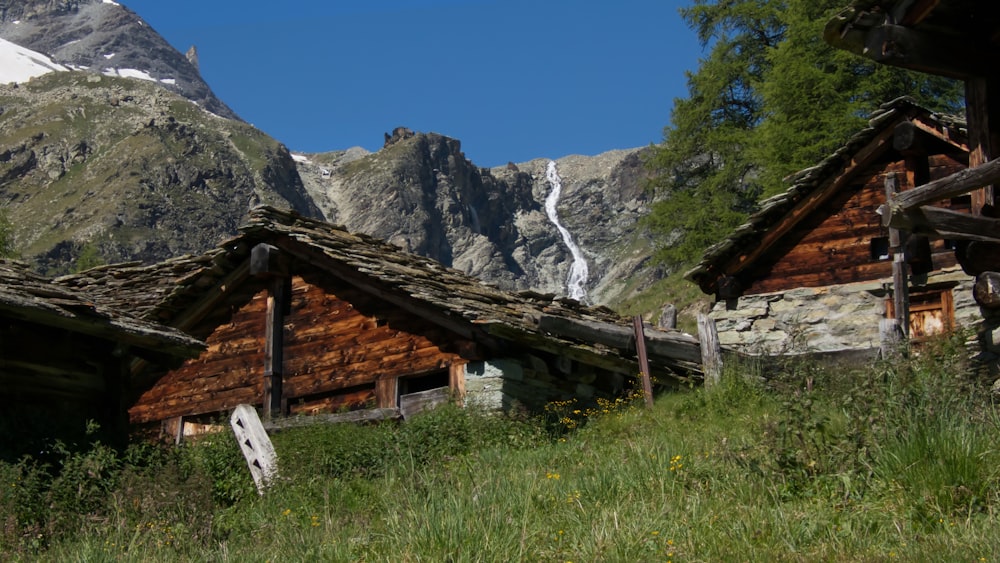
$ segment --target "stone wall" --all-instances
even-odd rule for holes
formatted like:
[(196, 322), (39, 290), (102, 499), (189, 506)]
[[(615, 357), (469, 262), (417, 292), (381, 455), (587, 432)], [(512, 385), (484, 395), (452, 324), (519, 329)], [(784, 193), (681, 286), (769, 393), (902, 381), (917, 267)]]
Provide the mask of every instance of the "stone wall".
[(599, 397), (609, 397), (622, 392), (625, 382), (622, 376), (562, 358), (551, 358), (547, 360), (535, 355), (522, 354), (514, 357), (474, 362), (465, 365), (465, 403), (470, 406), (476, 406), (487, 410), (504, 411), (519, 407), (534, 411), (540, 410), (549, 402), (576, 399), (582, 404), (589, 404)]
[[(737, 299), (717, 302), (709, 315), (716, 320), (721, 344), (749, 353), (768, 354), (817, 352), (836, 352), (849, 350), (878, 349), (880, 342), (879, 321), (885, 318), (889, 281), (848, 284), (814, 288), (799, 288), (783, 292), (745, 296)], [(954, 268), (911, 279), (911, 292), (951, 287), (954, 305), (954, 318), (957, 326), (972, 326), (982, 320), (981, 312), (972, 295), (973, 278)]]

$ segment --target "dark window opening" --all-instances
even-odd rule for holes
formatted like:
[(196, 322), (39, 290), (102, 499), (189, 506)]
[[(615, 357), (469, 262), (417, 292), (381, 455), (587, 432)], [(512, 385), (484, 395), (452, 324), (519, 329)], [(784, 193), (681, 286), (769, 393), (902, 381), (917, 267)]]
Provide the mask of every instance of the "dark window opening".
[(445, 387), (449, 387), (449, 375), (448, 371), (440, 371), (418, 376), (403, 377), (398, 380), (399, 390), (399, 395), (404, 395)]
[(873, 261), (882, 261), (889, 260), (891, 257), (889, 251), (889, 237), (876, 237), (871, 240), (870, 245), (870, 256)]

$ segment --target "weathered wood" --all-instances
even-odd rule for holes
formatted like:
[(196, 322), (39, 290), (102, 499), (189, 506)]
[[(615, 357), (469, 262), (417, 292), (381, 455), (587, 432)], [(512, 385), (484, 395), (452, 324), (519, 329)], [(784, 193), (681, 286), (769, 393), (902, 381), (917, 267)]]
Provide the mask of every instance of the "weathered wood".
[(924, 33), (908, 27), (886, 23), (870, 29), (866, 35), (864, 55), (878, 62), (921, 72), (958, 79), (964, 79), (981, 74), (991, 60), (996, 60), (997, 54), (969, 41), (946, 41), (941, 35)]
[[(893, 290), (893, 301), (895, 318), (904, 335), (908, 335), (909, 327), (909, 308), (907, 270), (907, 266), (903, 249), (903, 235), (898, 229), (890, 228), (889, 233), (890, 252), (893, 258), (892, 270)], [(885, 178), (885, 191), (887, 200), (891, 200), (899, 191), (898, 179), (896, 173), (888, 173)]]
[(893, 148), (898, 151), (905, 151), (918, 150), (920, 147), (920, 140), (918, 136), (919, 129), (912, 121), (903, 121), (895, 126), (893, 132)]
[(977, 167), (967, 169), (904, 192), (897, 194), (890, 202), (888, 206), (889, 214), (883, 213), (883, 224), (888, 226), (894, 214), (900, 214), (917, 207), (945, 199), (965, 194), (971, 191), (1000, 181), (1000, 160), (994, 160)]
[(389, 409), (377, 408), (352, 411), (344, 413), (322, 414), (317, 414), (306, 416), (288, 417), (278, 418), (264, 423), (264, 428), (269, 431), (279, 431), (284, 429), (323, 424), (361, 423), (397, 420), (401, 417), (399, 409), (393, 408)]
[(652, 408), (653, 404), (652, 387), (651, 377), (646, 349), (646, 338), (641, 315), (636, 315), (633, 319), (633, 324), (634, 336), (636, 344), (637, 354), (643, 388), (645, 403), (647, 408)]
[[(988, 76), (977, 76), (966, 79), (966, 108), (969, 137), (969, 168), (978, 167), (996, 158), (996, 149), (994, 145), (991, 104), (996, 105), (990, 95), (1000, 95), (1000, 90), (990, 92), (997, 87), (995, 78)], [(995, 180), (972, 192), (972, 214), (982, 215), (983, 208), (994, 205), (994, 196), (993, 185)]]
[(894, 212), (886, 213), (884, 205), (880, 210), (887, 219), (885, 224), (890, 227), (920, 233), (932, 238), (960, 240), (974, 240), (990, 242), (1000, 242), (1000, 219), (974, 215), (928, 205), (910, 210), (904, 213)]
[(718, 336), (715, 320), (704, 314), (698, 314), (697, 319), (699, 340), (702, 359), (705, 387), (711, 387), (718, 384), (721, 380), (721, 374), (723, 366), (721, 347)]
[[(622, 350), (635, 350), (635, 336), (633, 331), (623, 326), (548, 315), (542, 315), (539, 320), (539, 330), (556, 335), (563, 336), (589, 342), (594, 342)], [(668, 358), (696, 362), (700, 362), (701, 358), (696, 339), (688, 335), (674, 331), (669, 332), (653, 331), (646, 333), (647, 351), (651, 358)]]
[(465, 368), (468, 362), (462, 361), (454, 361), (449, 366), (449, 385), (452, 391), (457, 404), (462, 405), (466, 396), (465, 375)]
[(446, 387), (439, 388), (403, 395), (400, 398), (399, 412), (404, 419), (408, 419), (417, 414), (448, 402), (451, 397), (451, 393), (450, 389)]
[(657, 323), (658, 328), (662, 330), (672, 330), (676, 329), (677, 323), (677, 309), (675, 305), (671, 304), (663, 305), (660, 316)]
[(973, 293), (976, 301), (981, 307), (988, 309), (1000, 309), (1000, 272), (984, 272), (977, 275)]
[(901, 353), (901, 349), (905, 340), (904, 336), (896, 318), (882, 318), (879, 323), (880, 345), (880, 356), (885, 359), (891, 359), (899, 357)]
[(256, 411), (251, 405), (241, 404), (234, 411), (230, 419), (230, 423), (237, 441), (245, 458), (258, 491), (261, 496), (277, 475), (277, 455)]
[(400, 405), (397, 404), (398, 388), (398, 377), (385, 377), (380, 379), (376, 380), (375, 385), (376, 403), (379, 408), (396, 408)]
[(290, 290), (284, 278), (275, 278), (271, 280), (267, 301), (265, 321), (265, 341), (263, 375), (264, 379), (264, 394), (262, 400), (265, 418), (280, 416), (284, 413), (283, 404), (282, 382), (283, 378), (284, 328), (284, 313), (288, 306), (288, 298)]

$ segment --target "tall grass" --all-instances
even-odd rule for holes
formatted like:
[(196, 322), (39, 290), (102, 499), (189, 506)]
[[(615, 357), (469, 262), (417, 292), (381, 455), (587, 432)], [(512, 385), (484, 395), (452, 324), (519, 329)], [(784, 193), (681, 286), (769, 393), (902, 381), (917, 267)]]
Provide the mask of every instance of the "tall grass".
[[(663, 393), (649, 411), (636, 402), (609, 403), (607, 409), (582, 410), (569, 425), (562, 418), (488, 417), (448, 406), (402, 425), (312, 427), (273, 435), (280, 462), (280, 479), (262, 498), (257, 495), (228, 436), (174, 450), (133, 451), (131, 461), (121, 460), (105, 496), (79, 489), (104, 501), (89, 506), (77, 529), (48, 532), (52, 510), (23, 511), (30, 526), (7, 522), (0, 554), (4, 559), (90, 560), (557, 561), (994, 561), (1000, 559), (997, 519), (1000, 455), (996, 412), (977, 384), (963, 377), (958, 353), (946, 350), (894, 365), (878, 364), (856, 372), (812, 366), (731, 366), (721, 386)], [(37, 508), (52, 500), (51, 478), (20, 464), (0, 466), (0, 486), (16, 475), (36, 475), (38, 495), (24, 501)], [(0, 509), (7, 511), (19, 501), (6, 491), (0, 495)], [(81, 464), (66, 464), (62, 471), (79, 472)], [(71, 506), (48, 504), (68, 512)]]

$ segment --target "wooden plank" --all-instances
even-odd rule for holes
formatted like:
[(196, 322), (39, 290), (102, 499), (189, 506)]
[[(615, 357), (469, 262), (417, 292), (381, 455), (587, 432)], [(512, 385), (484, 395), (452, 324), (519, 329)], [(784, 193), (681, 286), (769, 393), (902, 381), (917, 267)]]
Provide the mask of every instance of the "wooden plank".
[(452, 390), (455, 399), (459, 405), (463, 405), (466, 394), (465, 368), (468, 362), (464, 361), (453, 361), (449, 367), (449, 385)]
[(284, 413), (282, 388), (284, 356), (284, 313), (287, 309), (290, 290), (287, 278), (277, 277), (271, 280), (267, 301), (265, 327), (265, 340), (263, 373), (264, 379), (264, 390), (263, 401), (265, 419), (280, 416)]
[(442, 388), (433, 389), (400, 396), (399, 412), (404, 419), (408, 419), (419, 413), (447, 403), (451, 397), (451, 390), (447, 387), (440, 387)]
[(698, 314), (697, 319), (700, 348), (701, 352), (705, 386), (709, 388), (720, 383), (723, 364), (721, 349), (716, 326), (714, 319), (704, 314)]
[(633, 319), (633, 323), (634, 335), (643, 388), (645, 403), (647, 408), (653, 408), (653, 395), (649, 363), (646, 351), (646, 340), (644, 332), (643, 321), (641, 315), (636, 315)]
[(398, 388), (398, 377), (384, 377), (379, 379), (375, 383), (376, 405), (380, 408), (396, 408), (400, 406), (397, 404)]
[(230, 419), (230, 423), (237, 441), (247, 463), (259, 494), (262, 495), (277, 475), (277, 455), (264, 427), (263, 427), (256, 411), (251, 405), (241, 404), (234, 411)]

